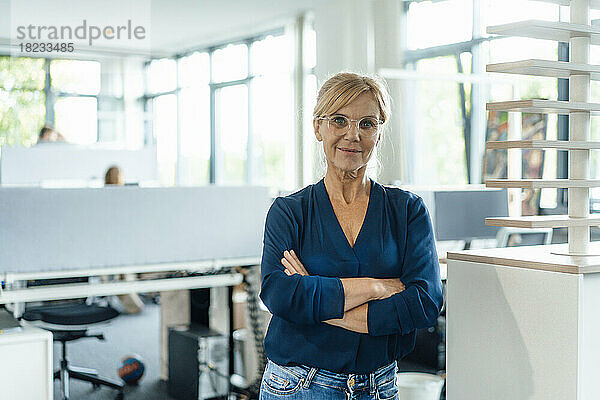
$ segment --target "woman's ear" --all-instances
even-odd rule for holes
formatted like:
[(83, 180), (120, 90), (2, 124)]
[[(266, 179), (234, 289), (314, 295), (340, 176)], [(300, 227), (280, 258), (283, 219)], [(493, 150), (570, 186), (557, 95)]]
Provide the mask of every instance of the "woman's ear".
[(319, 120), (315, 119), (313, 119), (313, 124), (314, 132), (316, 137), (319, 142), (323, 141), (322, 135), (320, 133), (320, 128), (321, 124)]

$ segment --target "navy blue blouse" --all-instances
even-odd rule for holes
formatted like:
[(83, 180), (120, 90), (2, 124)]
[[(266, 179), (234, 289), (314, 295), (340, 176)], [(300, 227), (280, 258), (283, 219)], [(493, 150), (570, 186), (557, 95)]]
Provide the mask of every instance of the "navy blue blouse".
[[(288, 196), (276, 198), (267, 215), (265, 227), (261, 271), (262, 280), (260, 298), (273, 314), (264, 343), (267, 356), (276, 363), (282, 365), (305, 365), (341, 373), (367, 374), (408, 354), (413, 349), (415, 341), (415, 329), (433, 326), (436, 322), (442, 303), (442, 290), (434, 236), (428, 212), (421, 198), (414, 194), (397, 188), (389, 188), (372, 181), (369, 201), (364, 222), (353, 247), (349, 244), (335, 214), (322, 178), (319, 182)], [(324, 320), (343, 318), (345, 300), (341, 277), (400, 278), (406, 287), (404, 291), (386, 299), (370, 301), (368, 305), (368, 334), (358, 333), (324, 323)], [(281, 261), (284, 251), (294, 249), (310, 276), (286, 275)]]

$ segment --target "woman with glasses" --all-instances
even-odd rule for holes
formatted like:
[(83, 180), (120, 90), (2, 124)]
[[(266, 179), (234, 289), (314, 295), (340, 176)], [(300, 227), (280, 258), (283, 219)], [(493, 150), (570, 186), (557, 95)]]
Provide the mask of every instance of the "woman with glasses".
[(396, 361), (408, 354), (415, 344), (415, 329), (434, 326), (442, 304), (442, 289), (432, 227), (427, 210), (421, 198), (407, 191), (383, 186), (366, 176), (367, 164), (383, 135), (383, 129), (390, 116), (390, 98), (383, 83), (371, 77), (352, 73), (338, 73), (324, 83), (318, 94), (313, 123), (316, 139), (322, 143), (327, 165), (325, 177), (318, 182), (286, 197), (277, 197), (270, 209), (266, 219), (261, 270), (261, 299), (273, 314), (264, 343), (268, 361), (261, 385), (260, 399), (396, 399), (398, 394), (395, 379)]

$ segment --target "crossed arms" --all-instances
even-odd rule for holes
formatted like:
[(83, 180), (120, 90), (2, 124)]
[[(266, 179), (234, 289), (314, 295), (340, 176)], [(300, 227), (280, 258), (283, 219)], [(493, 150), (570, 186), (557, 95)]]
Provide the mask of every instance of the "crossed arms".
[[(361, 278), (344, 278), (340, 279), (344, 290), (344, 314), (342, 318), (326, 320), (322, 322), (360, 333), (368, 333), (368, 303), (372, 300), (384, 299), (389, 297), (406, 289), (399, 278), (382, 279), (363, 277)], [(288, 276), (296, 274), (307, 276), (309, 275), (305, 268), (293, 250), (289, 251), (285, 250), (281, 262), (285, 269), (284, 271)]]
[(401, 276), (390, 279), (360, 278), (340, 278), (309, 275), (295, 253), (287, 251), (296, 247), (294, 238), (299, 237), (298, 226), (294, 223), (298, 218), (281, 198), (277, 198), (269, 211), (266, 222), (261, 273), (262, 280), (260, 297), (273, 314), (290, 322), (300, 324), (316, 324), (322, 322), (349, 330), (376, 336), (399, 333), (405, 334), (419, 328), (432, 326), (436, 320), (442, 304), (441, 284), (432, 230), (428, 214), (420, 198), (409, 210), (406, 245), (407, 249)]

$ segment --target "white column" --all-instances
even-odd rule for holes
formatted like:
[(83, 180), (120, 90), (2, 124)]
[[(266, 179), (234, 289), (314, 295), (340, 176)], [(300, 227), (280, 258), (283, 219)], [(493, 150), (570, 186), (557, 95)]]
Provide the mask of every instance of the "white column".
[[(405, 182), (407, 177), (405, 172), (404, 161), (409, 163), (413, 160), (406, 160), (407, 156), (410, 152), (410, 139), (402, 134), (409, 131), (403, 129), (404, 116), (413, 115), (406, 112), (405, 106), (415, 99), (407, 99), (402, 97), (403, 89), (407, 82), (403, 80), (387, 80), (388, 87), (392, 98), (392, 106), (391, 119), (383, 138), (378, 147), (378, 156), (382, 164), (378, 176), (379, 181), (386, 184), (390, 184), (397, 180)], [(374, 10), (375, 62), (376, 69), (383, 68), (402, 68), (402, 54), (406, 37), (403, 13), (403, 3), (393, 0), (375, 0), (373, 4)]]
[[(319, 86), (329, 75), (345, 70), (367, 73), (374, 73), (380, 68), (400, 68), (402, 64), (402, 55), (404, 35), (404, 26), (402, 22), (402, 2), (394, 0), (330, 0), (316, 3), (314, 9), (314, 24), (317, 41), (317, 64), (315, 68)], [(411, 151), (403, 142), (401, 133), (403, 124), (403, 103), (414, 99), (402, 100), (402, 89), (405, 82), (395, 81), (387, 81), (392, 99), (392, 117), (385, 136), (378, 147), (378, 156), (382, 163), (377, 179), (385, 184), (403, 178), (404, 155)]]
[[(507, 149), (507, 179), (522, 179), (522, 149)], [(508, 125), (507, 140), (522, 140), (522, 113), (516, 112), (508, 112)], [(522, 212), (522, 200), (521, 202), (522, 189), (518, 188), (508, 189), (509, 199), (509, 216), (521, 216)], [(518, 93), (518, 88), (515, 84), (514, 92)], [(519, 98), (516, 94), (513, 98)]]
[[(484, 88), (482, 83), (475, 81), (471, 87), (472, 93), (471, 97), (472, 101), (471, 113), (470, 164), (470, 171), (467, 171), (470, 177), (470, 182), (475, 184), (482, 182), (482, 167), (486, 129), (486, 112), (487, 92)], [(485, 30), (481, 22), (481, 4), (480, 0), (473, 0), (473, 38), (479, 38), (485, 35)], [(472, 47), (472, 74), (476, 75), (485, 73), (485, 68), (482, 62), (484, 55), (480, 44)]]
[[(582, 218), (589, 216), (589, 188), (569, 188), (568, 193), (568, 212), (570, 217)], [(586, 112), (570, 113), (569, 122), (569, 141), (589, 141), (590, 135), (590, 113)], [(580, 179), (588, 179), (589, 167), (589, 150), (569, 150), (569, 179), (575, 180)], [(569, 97), (570, 101), (583, 102), (589, 102), (590, 86), (590, 80), (588, 75), (571, 75), (569, 83), (570, 92)], [(587, 253), (589, 245), (589, 227), (568, 227), (568, 233), (569, 253)], [(570, 61), (574, 63), (589, 64), (589, 53), (590, 39), (585, 37), (573, 37), (570, 42)], [(589, 25), (589, 0), (571, 0), (570, 21), (575, 24)]]
[(373, 13), (372, 0), (334, 0), (330, 1), (316, 2), (314, 9), (314, 27), (316, 32), (317, 48), (317, 64), (315, 69), (319, 86), (330, 75), (345, 70), (357, 71), (366, 73), (374, 72)]
[[(304, 39), (305, 15), (303, 14), (297, 17), (294, 25), (293, 34), (296, 50), (294, 60), (293, 74), (294, 100), (294, 110), (297, 110), (297, 118), (295, 119), (294, 130), (296, 134), (296, 146), (297, 150), (295, 153), (296, 178), (295, 187), (304, 187), (304, 162), (303, 151), (307, 151), (310, 149), (303, 149), (304, 143), (304, 134), (309, 135), (311, 132), (304, 132), (304, 114), (305, 110), (303, 109), (304, 101)], [(306, 112), (311, 113), (307, 109)]]

